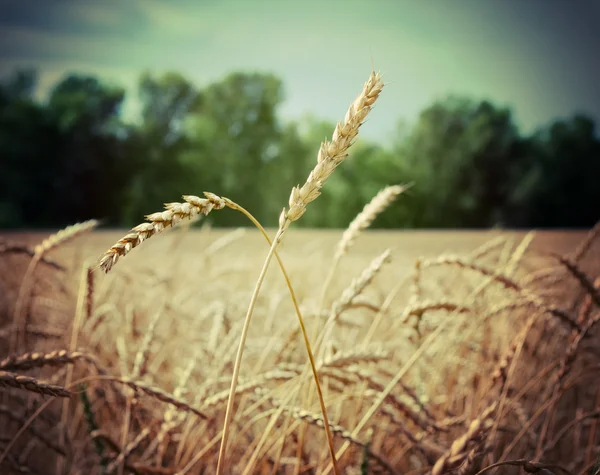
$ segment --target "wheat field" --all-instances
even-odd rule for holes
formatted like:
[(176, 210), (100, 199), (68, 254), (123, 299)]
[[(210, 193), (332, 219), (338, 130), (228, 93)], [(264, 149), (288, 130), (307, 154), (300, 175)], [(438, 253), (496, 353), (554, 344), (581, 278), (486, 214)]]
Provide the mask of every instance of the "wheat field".
[[(343, 309), (317, 361), (337, 451), (351, 443), (338, 462), (344, 473), (428, 473), (440, 461), (438, 472), (474, 473), (496, 462), (516, 460), (562, 465), (573, 473), (586, 473), (596, 460), (599, 440), (595, 422), (599, 412), (597, 332), (585, 330), (592, 338), (577, 338), (599, 315), (593, 295), (567, 267), (549, 256), (550, 250), (573, 256), (586, 233), (539, 233), (529, 244), (525, 233), (473, 232), (370, 232), (360, 237), (351, 253), (342, 259), (323, 307), (330, 310), (353, 281), (385, 247), (391, 249), (390, 258), (368, 286)], [(146, 245), (107, 275), (87, 273), (88, 266), (120, 234), (101, 232), (85, 235), (52, 251), (38, 265), (33, 279), (22, 346), (2, 353), (2, 371), (35, 379), (34, 386), (18, 381), (2, 390), (3, 468), (16, 473), (110, 473), (214, 473), (239, 328), (261, 262), (269, 248), (256, 230), (205, 230), (176, 229)], [(236, 415), (225, 473), (323, 473), (328, 463), (322, 420), (306, 366), (306, 357), (285, 283), (275, 266), (269, 271), (248, 340), (236, 401)], [(318, 335), (327, 315), (318, 316), (318, 297), (341, 232), (298, 231), (292, 232), (280, 253), (294, 285), (310, 335)], [(7, 349), (16, 330), (10, 320), (30, 256), (14, 251), (2, 253), (2, 347)], [(418, 351), (422, 351), (360, 430), (354, 430), (392, 380)], [(598, 247), (592, 239), (578, 261), (589, 277), (598, 267)], [(30, 393), (40, 380), (61, 389), (70, 381), (69, 399)], [(12, 236), (5, 240), (33, 250), (41, 235)], [(556, 305), (580, 324), (581, 330), (574, 329), (547, 311)], [(279, 415), (280, 400), (288, 394), (294, 396)], [(519, 468), (502, 467), (499, 473), (521, 473)], [(28, 420), (43, 403), (49, 404), (27, 425)], [(442, 323), (446, 328), (432, 338)], [(532, 305), (532, 294), (541, 301)]]
[[(368, 232), (368, 227), (381, 211), (403, 197), (406, 186), (392, 184), (376, 195), (345, 231), (313, 232), (292, 227), (319, 195), (328, 178), (344, 161), (361, 125), (384, 87), (380, 75), (372, 73), (329, 141), (323, 143), (305, 185), (293, 186), (288, 205), (280, 215), (278, 229), (265, 231), (241, 205), (212, 193), (183, 196), (125, 234), (100, 231), (94, 219), (49, 235), (7, 234), (0, 239), (0, 466), (4, 473), (92, 474), (316, 473), (473, 474), (489, 473), (600, 473), (600, 397), (597, 323), (600, 319), (600, 225), (588, 233), (416, 232)], [(243, 212), (260, 230), (190, 230), (188, 223), (212, 212)]]

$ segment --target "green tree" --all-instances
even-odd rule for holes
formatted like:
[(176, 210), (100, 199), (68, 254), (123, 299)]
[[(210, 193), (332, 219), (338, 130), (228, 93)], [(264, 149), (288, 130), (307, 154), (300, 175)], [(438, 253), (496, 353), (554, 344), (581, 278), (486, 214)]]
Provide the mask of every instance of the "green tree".
[(48, 100), (47, 111), (58, 128), (61, 136), (61, 145), (50, 151), (53, 156), (46, 168), (52, 170), (52, 181), (60, 191), (56, 198), (54, 213), (56, 224), (66, 224), (91, 218), (102, 218), (109, 223), (116, 223), (115, 213), (123, 196), (123, 189), (128, 185), (130, 168), (122, 152), (121, 142), (125, 131), (121, 123), (119, 115), (125, 92), (121, 87), (104, 84), (95, 78), (87, 76), (69, 75), (54, 87)]
[(56, 195), (60, 193), (53, 179), (60, 173), (60, 168), (56, 166), (54, 152), (62, 147), (60, 131), (45, 108), (33, 100), (32, 93), (36, 84), (36, 74), (32, 71), (17, 71), (0, 85), (0, 160), (2, 172), (0, 176), (0, 227), (45, 226), (52, 225), (57, 217), (54, 212)]
[(477, 102), (462, 98), (452, 97), (447, 100), (436, 102), (422, 112), (411, 133), (397, 146), (396, 151), (400, 165), (395, 171), (401, 181), (413, 181), (415, 185), (411, 192), (410, 213), (404, 212), (410, 226), (423, 227), (478, 227), (495, 225), (503, 219), (503, 207), (508, 198), (516, 176), (519, 157), (520, 139), (508, 109), (495, 107), (487, 101)]
[(600, 218), (597, 203), (600, 203), (600, 141), (596, 136), (594, 122), (589, 118), (578, 114), (569, 120), (557, 121), (539, 131), (528, 141), (528, 160), (524, 163), (521, 178), (511, 197), (511, 205), (514, 210), (514, 224), (529, 227), (590, 227)]

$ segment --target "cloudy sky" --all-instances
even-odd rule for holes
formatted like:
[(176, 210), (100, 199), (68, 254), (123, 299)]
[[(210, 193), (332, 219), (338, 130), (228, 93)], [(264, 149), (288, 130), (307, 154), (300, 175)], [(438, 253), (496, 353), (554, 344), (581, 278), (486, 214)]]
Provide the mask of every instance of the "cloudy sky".
[[(558, 0), (529, 1), (515, 0), (476, 1), (346, 0), (220, 0), (0, 0), (0, 74), (10, 73), (15, 67), (34, 66), (40, 71), (40, 96), (67, 72), (92, 73), (133, 89), (141, 70), (161, 71), (177, 70), (201, 86), (234, 70), (257, 70), (273, 72), (283, 79), (287, 96), (280, 113), (287, 118), (295, 118), (307, 113), (334, 120), (341, 119), (347, 106), (360, 89), (374, 62), (389, 84), (364, 132), (380, 140), (391, 137), (398, 119), (413, 121), (424, 106), (449, 93), (463, 93), (476, 98), (486, 98), (512, 107), (518, 124), (527, 132), (557, 117), (566, 117), (579, 110), (600, 119), (600, 56), (594, 49), (600, 45), (600, 2), (594, 0), (573, 2)], [(133, 111), (136, 103), (130, 102), (127, 110)]]

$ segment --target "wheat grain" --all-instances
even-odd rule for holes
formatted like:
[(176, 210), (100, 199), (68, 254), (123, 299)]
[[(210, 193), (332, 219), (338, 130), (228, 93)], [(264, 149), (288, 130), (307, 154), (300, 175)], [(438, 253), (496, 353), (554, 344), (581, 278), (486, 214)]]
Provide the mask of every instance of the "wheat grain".
[(584, 240), (579, 244), (577, 248), (573, 253), (571, 257), (572, 261), (576, 263), (588, 252), (594, 242), (600, 235), (600, 220), (595, 225), (587, 234)]
[(28, 324), (27, 319), (27, 303), (32, 293), (34, 285), (34, 281), (33, 276), (38, 263), (44, 256), (48, 252), (94, 228), (100, 223), (96, 220), (90, 220), (85, 222), (76, 224), (68, 227), (48, 237), (35, 247), (34, 255), (27, 268), (21, 283), (14, 310), (13, 317), (13, 323), (17, 330), (11, 338), (9, 352), (15, 353), (21, 344), (25, 345), (27, 338), (26, 329)]
[(147, 365), (150, 349), (150, 347), (155, 336), (157, 324), (164, 311), (159, 309), (151, 318), (147, 330), (144, 335), (144, 338), (134, 358), (134, 366), (132, 372), (132, 377), (135, 378), (143, 377), (146, 373), (147, 369)]
[(142, 392), (151, 397), (157, 400), (174, 406), (184, 411), (191, 412), (204, 419), (209, 417), (201, 411), (191, 406), (187, 403), (179, 399), (159, 388), (151, 386), (142, 381), (137, 381), (129, 378), (105, 375), (104, 376), (85, 378), (79, 381), (80, 383), (89, 380), (105, 380), (110, 381), (127, 386), (137, 392)]

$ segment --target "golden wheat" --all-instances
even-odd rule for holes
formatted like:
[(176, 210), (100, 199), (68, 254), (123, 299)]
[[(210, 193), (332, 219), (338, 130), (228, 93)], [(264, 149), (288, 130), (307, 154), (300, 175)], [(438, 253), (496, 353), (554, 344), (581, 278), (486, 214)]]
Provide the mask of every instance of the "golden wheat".
[(124, 256), (144, 241), (168, 228), (173, 226), (183, 219), (190, 219), (202, 214), (207, 215), (213, 210), (220, 210), (225, 207), (225, 203), (222, 198), (208, 192), (204, 192), (205, 198), (201, 198), (191, 195), (183, 195), (184, 203), (173, 202), (165, 204), (165, 211), (154, 213), (146, 216), (148, 223), (143, 223), (133, 228), (130, 233), (123, 237), (99, 258), (98, 266), (107, 274), (117, 262), (119, 258)]

